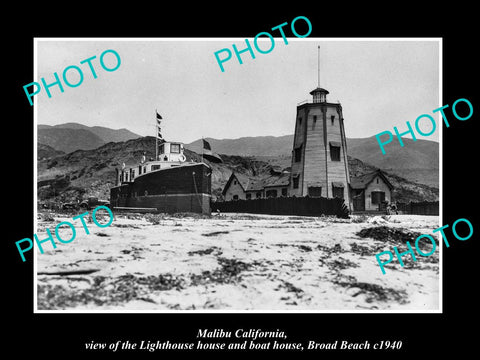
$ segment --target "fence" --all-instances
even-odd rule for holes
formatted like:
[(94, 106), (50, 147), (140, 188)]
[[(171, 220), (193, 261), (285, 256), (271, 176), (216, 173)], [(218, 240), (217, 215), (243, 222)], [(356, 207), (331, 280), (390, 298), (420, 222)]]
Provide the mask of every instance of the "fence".
[(337, 198), (310, 197), (291, 197), (269, 198), (264, 198), (248, 200), (238, 200), (222, 202), (214, 202), (212, 205), (212, 211), (231, 212), (238, 212), (264, 214), (279, 215), (294, 215), (309, 216), (332, 215), (342, 218), (348, 218), (349, 211), (345, 205), (343, 199)]
[(415, 202), (405, 203), (397, 202), (396, 205), (398, 211), (405, 214), (424, 215), (439, 215), (439, 201), (431, 202), (425, 201), (423, 202)]

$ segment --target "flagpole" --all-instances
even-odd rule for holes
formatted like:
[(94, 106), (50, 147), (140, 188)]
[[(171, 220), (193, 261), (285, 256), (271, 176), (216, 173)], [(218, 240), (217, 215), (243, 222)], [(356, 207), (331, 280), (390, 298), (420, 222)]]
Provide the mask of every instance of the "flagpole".
[(157, 113), (157, 109), (155, 109), (155, 136), (156, 140), (155, 157), (155, 161), (159, 160), (158, 159), (158, 124)]

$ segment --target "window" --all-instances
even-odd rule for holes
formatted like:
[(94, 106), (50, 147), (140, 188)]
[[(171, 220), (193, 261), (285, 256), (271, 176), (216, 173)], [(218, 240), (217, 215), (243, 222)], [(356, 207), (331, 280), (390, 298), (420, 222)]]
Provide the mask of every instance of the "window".
[(173, 153), (180, 153), (180, 144), (171, 144), (170, 147), (170, 152)]
[(138, 167), (139, 173), (139, 175), (142, 174), (142, 167), (140, 166)]
[(234, 195), (233, 198), (233, 200), (238, 200), (239, 199), (238, 195)]
[(257, 192), (256, 194), (256, 198), (261, 198), (262, 197), (262, 193), (261, 192)]
[(247, 193), (246, 195), (246, 199), (250, 200), (251, 198), (251, 193)]
[(322, 187), (314, 186), (309, 186), (308, 189), (308, 196), (313, 197), (321, 197), (322, 193)]
[(293, 187), (294, 189), (298, 189), (299, 187), (299, 174), (295, 175), (293, 177)]
[(337, 197), (341, 199), (345, 198), (344, 197), (343, 185), (342, 187), (333, 185), (332, 188), (333, 193), (333, 197)]
[(235, 179), (234, 181), (234, 185), (237, 185), (237, 181)]
[(333, 114), (331, 117), (331, 125), (334, 125), (335, 116)]
[(330, 150), (331, 160), (334, 161), (340, 161), (340, 150), (341, 146), (339, 142), (332, 142), (334, 141), (330, 142)]
[(332, 191), (333, 197), (344, 199), (344, 186), (342, 183), (334, 182), (332, 184)]
[(294, 149), (294, 158), (295, 162), (299, 162), (301, 161), (302, 151), (302, 145), (300, 145), (300, 146)]
[(372, 204), (380, 204), (385, 201), (385, 192), (377, 191), (373, 191), (372, 190), (371, 195)]
[(376, 183), (379, 184), (379, 180), (380, 179), (376, 178)]
[(164, 144), (161, 144), (159, 148), (159, 154), (164, 154), (165, 150), (165, 148)]
[(298, 120), (299, 126), (303, 125), (302, 124), (302, 118), (301, 116)]
[(282, 188), (282, 196), (286, 197), (288, 194), (288, 189), (286, 188)]
[(160, 165), (152, 165), (151, 168), (152, 171), (160, 169)]
[(313, 117), (312, 128), (312, 130), (315, 130), (315, 128), (317, 120), (317, 116), (315, 114)]
[(276, 198), (277, 196), (277, 190), (275, 189), (271, 189), (273, 190), (267, 190), (266, 193), (266, 197), (268, 198), (273, 197), (271, 198)]

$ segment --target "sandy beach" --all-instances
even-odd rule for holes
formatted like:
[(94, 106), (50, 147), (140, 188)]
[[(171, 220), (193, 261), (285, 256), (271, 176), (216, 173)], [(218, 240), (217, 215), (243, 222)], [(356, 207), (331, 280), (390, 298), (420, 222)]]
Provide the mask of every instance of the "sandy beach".
[[(348, 219), (325, 217), (276, 216), (249, 214), (213, 214), (213, 216), (118, 213), (109, 227), (101, 228), (88, 221), (89, 235), (85, 234), (79, 220), (75, 221), (78, 236), (69, 244), (58, 244), (57, 249), (35, 254), (37, 277), (37, 310), (98, 311), (175, 311), (180, 310), (203, 311), (353, 311), (439, 311), (440, 305), (439, 246), (433, 255), (426, 257), (418, 256), (414, 263), (408, 255), (404, 257), (405, 267), (401, 267), (397, 260), (386, 266), (386, 275), (382, 274), (374, 255), (398, 247), (406, 250), (404, 243), (412, 234), (429, 233), (440, 225), (438, 216), (403, 215), (382, 216), (352, 216)], [(60, 221), (71, 221), (72, 215), (39, 212), (37, 234), (41, 237), (47, 227), (53, 230)], [(379, 239), (358, 235), (364, 229), (372, 229)], [(391, 239), (395, 235), (401, 234), (404, 239)], [(64, 230), (67, 239), (69, 230)]]

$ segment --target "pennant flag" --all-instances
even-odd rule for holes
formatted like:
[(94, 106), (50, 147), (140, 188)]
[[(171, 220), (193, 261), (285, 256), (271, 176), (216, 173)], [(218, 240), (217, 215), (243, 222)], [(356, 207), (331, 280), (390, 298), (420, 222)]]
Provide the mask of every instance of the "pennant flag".
[(156, 110), (157, 127), (157, 138), (159, 139), (163, 139), (161, 132), (161, 126), (160, 128), (162, 118), (160, 114), (159, 115), (157, 111)]
[(210, 150), (211, 150), (211, 145), (210, 147), (209, 141), (208, 143), (205, 139), (201, 139), (203, 140), (203, 149)]
[(223, 162), (221, 158), (218, 154), (212, 153), (210, 144), (209, 143), (209, 142), (204, 139), (201, 140), (203, 140), (203, 144), (202, 157), (210, 161), (215, 163), (219, 163)]

